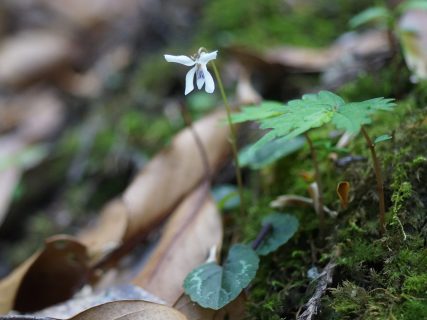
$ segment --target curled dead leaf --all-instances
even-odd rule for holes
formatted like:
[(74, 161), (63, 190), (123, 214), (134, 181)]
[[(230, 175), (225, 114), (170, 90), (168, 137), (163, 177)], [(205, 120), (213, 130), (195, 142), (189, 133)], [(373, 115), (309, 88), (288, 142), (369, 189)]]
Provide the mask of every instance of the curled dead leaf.
[[(270, 204), (271, 207), (276, 208), (293, 207), (291, 206), (300, 207), (314, 207), (314, 200), (306, 197), (295, 195), (281, 195), (274, 200)], [(324, 205), (323, 210), (332, 217), (336, 217), (337, 216), (337, 212), (332, 210), (325, 206)]]
[[(190, 129), (184, 129), (174, 138), (171, 145), (152, 159), (124, 192), (121, 198), (112, 202), (102, 211), (100, 220), (94, 227), (80, 235), (83, 242), (88, 244), (90, 256), (94, 258), (94, 263), (111, 250), (111, 248), (136, 237), (143, 235), (167, 216), (173, 209), (204, 177), (205, 173), (199, 149)], [(212, 114), (194, 123), (194, 128), (200, 137), (206, 151), (209, 164), (212, 172), (216, 171), (229, 151), (228, 134), (229, 128), (220, 122), (225, 116), (225, 112), (221, 111)]]
[(87, 310), (67, 320), (144, 320), (185, 320), (187, 319), (183, 314), (176, 310), (167, 306), (139, 300), (129, 300), (125, 301), (119, 301), (111, 302), (94, 307)]
[(40, 31), (25, 31), (5, 40), (0, 47), (0, 85), (17, 86), (35, 80), (40, 77), (69, 62), (71, 58), (70, 53), (73, 52), (71, 43), (66, 35), (52, 32), (39, 30)]
[[(86, 247), (72, 237), (63, 235), (48, 238), (44, 248), (29, 258), (8, 276), (0, 281), (0, 292), (2, 292), (2, 296), (0, 296), (0, 313), (4, 313), (14, 309), (20, 311), (34, 311), (70, 298), (75, 291), (78, 290), (85, 280), (86, 274), (88, 269)], [(44, 294), (35, 294), (41, 290)]]
[(162, 238), (140, 274), (134, 279), (134, 283), (140, 286), (164, 300), (170, 305), (173, 305), (182, 294), (183, 290), (182, 285), (187, 274), (196, 267), (205, 262), (208, 256), (210, 248), (221, 246), (223, 232), (221, 218), (214, 202), (209, 193), (208, 183), (204, 183), (184, 199), (171, 216), (163, 232)]
[(350, 183), (347, 181), (342, 181), (338, 183), (336, 190), (337, 194), (339, 198), (341, 207), (344, 209), (345, 209), (348, 207), (349, 201)]

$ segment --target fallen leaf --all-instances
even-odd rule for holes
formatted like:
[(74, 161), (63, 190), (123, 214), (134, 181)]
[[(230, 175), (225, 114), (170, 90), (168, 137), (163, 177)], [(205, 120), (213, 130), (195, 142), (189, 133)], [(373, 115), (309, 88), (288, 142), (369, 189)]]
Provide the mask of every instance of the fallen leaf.
[(36, 31), (24, 31), (13, 36), (3, 41), (0, 47), (0, 84), (10, 86), (17, 86), (37, 79), (68, 63), (71, 59), (72, 45), (66, 35), (56, 33), (49, 31), (38, 30)]
[(262, 100), (262, 98), (258, 92), (256, 91), (251, 82), (249, 73), (245, 68), (241, 67), (240, 70), (240, 74), (237, 82), (236, 91), (236, 97), (238, 104), (243, 105), (249, 105), (253, 104), (255, 105), (259, 104)]
[[(205, 177), (205, 173), (199, 149), (195, 141), (191, 130), (187, 128), (178, 133), (170, 145), (151, 160), (129, 186), (121, 197), (113, 201), (102, 211), (99, 221), (91, 228), (81, 233), (79, 237), (88, 247), (93, 264), (97, 263), (105, 254), (116, 248), (122, 243), (143, 235), (165, 218), (188, 193)], [(216, 171), (230, 150), (228, 139), (229, 128), (221, 122), (225, 117), (225, 112), (218, 111), (192, 124), (198, 134), (206, 151), (211, 171)]]
[(140, 274), (135, 278), (133, 282), (167, 302), (169, 305), (173, 305), (183, 293), (182, 286), (185, 278), (192, 270), (206, 261), (210, 248), (215, 246), (220, 248), (222, 240), (222, 225), (221, 218), (214, 202), (210, 196), (208, 184), (204, 183), (194, 191), (179, 205), (170, 218), (164, 230), (160, 241), (152, 255)]
[[(291, 206), (300, 207), (314, 207), (314, 200), (306, 197), (295, 195), (280, 195), (282, 196), (278, 196), (275, 200), (270, 203), (271, 208), (276, 208), (293, 207)], [(323, 210), (332, 217), (336, 217), (337, 216), (337, 212), (330, 209), (324, 205)]]
[[(114, 286), (102, 291), (94, 290), (88, 287), (85, 287), (76, 294), (73, 298), (61, 303), (33, 313), (34, 316), (40, 316), (58, 319), (68, 319), (90, 308), (110, 302), (129, 300), (141, 300), (161, 304), (165, 304), (160, 299), (151, 294), (139, 287), (128, 284), (122, 284), (118, 286)], [(87, 288), (90, 290), (85, 290)]]
[[(165, 217), (176, 204), (204, 178), (205, 172), (199, 148), (195, 142), (194, 137), (190, 129), (184, 129), (174, 139), (171, 146), (155, 157), (136, 178), (123, 194), (123, 201), (129, 211), (129, 222), (126, 237), (143, 232), (149, 228), (155, 220), (160, 220)], [(193, 127), (198, 134), (206, 151), (211, 170), (215, 171), (228, 152), (230, 147), (228, 140), (229, 129), (221, 120), (225, 119), (225, 113), (221, 111), (212, 114), (194, 123)]]
[(119, 301), (111, 302), (94, 307), (87, 310), (67, 320), (144, 320), (185, 320), (187, 319), (183, 314), (176, 310), (167, 306), (139, 300), (129, 300), (125, 301)]
[(349, 199), (350, 183), (347, 181), (342, 181), (338, 183), (336, 190), (338, 196), (340, 200), (340, 204), (343, 209), (345, 209), (347, 208), (349, 203)]
[(94, 26), (102, 22), (114, 21), (120, 17), (129, 15), (138, 11), (141, 1), (137, 0), (121, 0), (120, 3), (114, 0), (93, 0), (89, 1), (83, 0), (67, 0), (63, 1), (51, 0), (39, 0), (51, 9), (68, 20), (81, 27), (89, 27)]
[[(34, 311), (65, 300), (71, 297), (74, 292), (82, 285), (85, 280), (87, 270), (87, 261), (86, 248), (73, 237), (63, 235), (59, 235), (47, 239), (44, 248), (29, 258), (8, 276), (0, 281), (0, 292), (2, 292), (0, 299), (0, 313), (5, 313), (13, 309), (26, 312)], [(43, 294), (37, 294), (41, 289)]]

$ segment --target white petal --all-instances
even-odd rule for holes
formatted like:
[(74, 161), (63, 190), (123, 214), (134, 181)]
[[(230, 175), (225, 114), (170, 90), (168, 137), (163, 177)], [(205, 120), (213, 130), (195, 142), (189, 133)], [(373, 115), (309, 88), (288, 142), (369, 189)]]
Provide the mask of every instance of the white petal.
[(184, 55), (177, 56), (164, 54), (164, 56), (167, 62), (172, 62), (182, 64), (188, 66), (193, 66), (196, 62), (189, 57)]
[(198, 61), (201, 64), (206, 64), (211, 60), (216, 59), (218, 51), (214, 51), (210, 53), (201, 53), (199, 58)]
[(205, 82), (205, 79), (204, 70), (199, 68), (196, 72), (196, 83), (199, 90), (200, 90)]
[(195, 66), (188, 71), (186, 75), (186, 79), (185, 84), (186, 82), (185, 89), (185, 95), (186, 95), (191, 92), (194, 88), (194, 83), (193, 85), (194, 79), (194, 75), (196, 71), (197, 67)]
[(213, 93), (215, 89), (215, 84), (212, 76), (209, 72), (206, 67), (206, 65), (202, 65), (202, 69), (204, 74), (205, 82), (205, 91), (208, 93)]

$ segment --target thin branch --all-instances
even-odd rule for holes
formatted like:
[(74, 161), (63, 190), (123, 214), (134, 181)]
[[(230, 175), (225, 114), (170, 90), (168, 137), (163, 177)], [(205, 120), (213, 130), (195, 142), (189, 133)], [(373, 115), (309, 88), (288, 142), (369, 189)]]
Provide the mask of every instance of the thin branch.
[(312, 296), (309, 300), (304, 306), (305, 310), (302, 314), (297, 317), (297, 320), (312, 320), (313, 316), (317, 315), (320, 307), (321, 302), (321, 298), (322, 298), (328, 286), (332, 281), (333, 272), (336, 265), (334, 261), (330, 261), (325, 267), (322, 272), (319, 276), (317, 280), (316, 290)]

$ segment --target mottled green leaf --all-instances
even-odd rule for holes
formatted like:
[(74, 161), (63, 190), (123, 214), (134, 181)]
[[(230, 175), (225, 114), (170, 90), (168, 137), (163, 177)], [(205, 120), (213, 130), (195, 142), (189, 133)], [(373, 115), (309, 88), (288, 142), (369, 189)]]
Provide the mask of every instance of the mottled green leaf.
[(184, 281), (184, 289), (191, 299), (203, 307), (218, 310), (236, 298), (240, 293), (250, 282), (254, 277), (258, 268), (259, 262), (259, 257), (249, 246), (241, 244), (237, 244), (232, 246), (222, 267), (213, 262), (204, 264), (190, 272)]
[(271, 223), (272, 228), (268, 235), (257, 249), (256, 252), (260, 255), (266, 255), (278, 249), (282, 245), (286, 243), (296, 232), (298, 228), (299, 224), (297, 219), (293, 216), (288, 214), (276, 213), (272, 213), (263, 219), (262, 224), (264, 226)]

